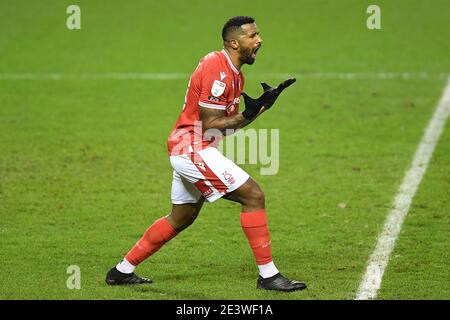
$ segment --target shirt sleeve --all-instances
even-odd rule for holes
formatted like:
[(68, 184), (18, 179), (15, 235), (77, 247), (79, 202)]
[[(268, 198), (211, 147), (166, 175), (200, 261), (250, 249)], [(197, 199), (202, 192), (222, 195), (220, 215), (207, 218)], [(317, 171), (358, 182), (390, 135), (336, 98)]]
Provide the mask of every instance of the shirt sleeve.
[(199, 100), (198, 104), (202, 107), (222, 110), (226, 110), (227, 104), (227, 97), (229, 93), (230, 85), (224, 80), (226, 79), (221, 79), (221, 72), (216, 68), (208, 68), (206, 65), (202, 74), (201, 87), (201, 91)]

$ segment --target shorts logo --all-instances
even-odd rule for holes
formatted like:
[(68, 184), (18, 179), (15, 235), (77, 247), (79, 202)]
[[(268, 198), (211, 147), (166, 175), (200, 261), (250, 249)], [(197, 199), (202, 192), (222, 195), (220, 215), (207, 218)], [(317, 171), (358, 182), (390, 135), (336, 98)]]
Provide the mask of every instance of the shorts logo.
[(226, 85), (225, 83), (218, 80), (215, 80), (211, 89), (211, 93), (214, 97), (218, 97), (222, 95), (225, 89)]
[(230, 185), (235, 183), (236, 181), (234, 177), (229, 173), (226, 171), (225, 170), (222, 174), (225, 179)]

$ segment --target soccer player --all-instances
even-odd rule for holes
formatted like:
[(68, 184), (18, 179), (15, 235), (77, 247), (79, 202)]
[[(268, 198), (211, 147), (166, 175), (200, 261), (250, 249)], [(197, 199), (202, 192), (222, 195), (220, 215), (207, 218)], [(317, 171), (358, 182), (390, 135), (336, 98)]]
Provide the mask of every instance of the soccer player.
[[(204, 201), (213, 202), (220, 198), (240, 203), (242, 207), (240, 218), (242, 228), (253, 252), (259, 271), (256, 288), (280, 291), (294, 291), (306, 288), (306, 283), (286, 278), (279, 272), (272, 259), (270, 239), (265, 208), (265, 196), (258, 184), (243, 170), (220, 153), (216, 147), (223, 134), (229, 134), (247, 125), (273, 105), (281, 92), (296, 80), (288, 79), (275, 88), (262, 83), (264, 92), (259, 98), (254, 99), (243, 93), (244, 77), (240, 68), (245, 64), (253, 65), (262, 42), (258, 28), (253, 17), (237, 16), (226, 22), (222, 30), (224, 50), (212, 52), (201, 59), (190, 79), (182, 111), (168, 140), (168, 152), (173, 171), (171, 198), (173, 204), (171, 213), (156, 220), (146, 231), (142, 237), (121, 261), (107, 273), (106, 282), (111, 285), (152, 283), (150, 279), (140, 277), (134, 273), (135, 268), (183, 230), (193, 223), (202, 207)], [(240, 95), (244, 98), (245, 108), (243, 112), (239, 112)]]

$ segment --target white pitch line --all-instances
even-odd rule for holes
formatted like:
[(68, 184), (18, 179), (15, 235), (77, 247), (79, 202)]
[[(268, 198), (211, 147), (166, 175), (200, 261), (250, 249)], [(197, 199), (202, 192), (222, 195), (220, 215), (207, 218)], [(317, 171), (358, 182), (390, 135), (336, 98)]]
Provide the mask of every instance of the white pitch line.
[[(108, 72), (106, 73), (82, 73), (78, 74), (74, 73), (0, 73), (0, 80), (52, 80), (56, 81), (61, 80), (174, 80), (189, 79), (190, 73), (130, 73)], [(346, 80), (369, 79), (443, 79), (449, 77), (448, 73), (407, 72), (376, 72), (372, 73), (362, 72), (361, 73), (355, 72), (306, 72), (304, 73), (271, 73), (249, 74), (250, 78), (278, 78), (282, 79), (286, 78), (295, 77), (298, 79), (342, 79)]]
[(107, 73), (83, 73), (79, 74), (61, 73), (0, 73), (0, 80), (168, 80), (187, 79), (190, 75), (186, 73), (113, 73), (109, 72)]
[(376, 72), (372, 73), (364, 72), (313, 72), (311, 73), (300, 73), (296, 74), (282, 73), (266, 73), (258, 74), (258, 76), (265, 77), (287, 78), (291, 77), (311, 79), (317, 78), (318, 79), (343, 79), (347, 80), (370, 79), (445, 79), (450, 75), (447, 73), (438, 73), (416, 72)]
[(409, 210), (411, 203), (423, 176), (426, 171), (434, 150), (450, 113), (450, 76), (443, 94), (429, 123), (417, 149), (410, 168), (407, 172), (394, 200), (393, 205), (385, 221), (383, 229), (379, 235), (376, 247), (369, 259), (367, 269), (360, 284), (355, 300), (364, 300), (375, 299), (380, 288), (383, 274), (388, 263), (390, 255), (395, 245), (396, 240), (399, 234), (404, 220)]

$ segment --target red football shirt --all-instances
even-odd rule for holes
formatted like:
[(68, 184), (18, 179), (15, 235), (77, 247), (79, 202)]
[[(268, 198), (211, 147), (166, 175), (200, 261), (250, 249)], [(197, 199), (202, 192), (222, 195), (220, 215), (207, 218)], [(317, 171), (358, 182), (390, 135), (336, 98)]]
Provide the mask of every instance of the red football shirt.
[(205, 133), (201, 126), (201, 121), (199, 115), (199, 108), (208, 108), (226, 111), (224, 116), (233, 116), (237, 114), (239, 110), (240, 97), (244, 86), (244, 78), (242, 73), (233, 64), (230, 58), (225, 50), (210, 53), (201, 59), (189, 82), (182, 111), (168, 139), (168, 149), (169, 155), (187, 154), (196, 150), (200, 150), (209, 146), (217, 147), (220, 140), (217, 138), (208, 141), (211, 132)]

